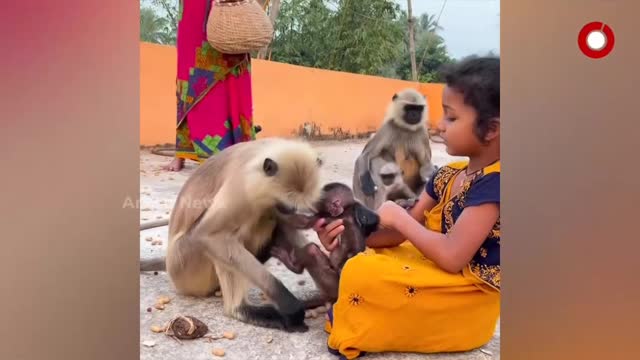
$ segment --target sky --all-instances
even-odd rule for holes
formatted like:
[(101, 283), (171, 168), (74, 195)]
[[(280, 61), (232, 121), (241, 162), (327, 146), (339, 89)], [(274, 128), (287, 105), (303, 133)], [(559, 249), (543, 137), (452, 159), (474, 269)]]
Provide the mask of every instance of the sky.
[[(433, 14), (437, 17), (446, 1), (438, 24), (444, 28), (439, 33), (444, 39), (449, 53), (452, 57), (457, 58), (475, 54), (484, 55), (491, 51), (499, 55), (500, 49), (500, 0), (412, 0), (412, 7), (415, 18), (423, 13)], [(405, 11), (407, 7), (407, 0), (395, 0)]]

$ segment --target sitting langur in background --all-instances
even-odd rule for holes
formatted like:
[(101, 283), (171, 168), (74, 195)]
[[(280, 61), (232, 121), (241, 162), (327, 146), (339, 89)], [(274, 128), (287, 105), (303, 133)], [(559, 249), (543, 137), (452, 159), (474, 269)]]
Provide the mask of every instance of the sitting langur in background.
[(419, 196), (414, 192), (404, 180), (402, 170), (396, 162), (387, 161), (381, 157), (372, 159), (372, 173), (379, 175), (382, 186), (377, 188), (374, 197), (374, 203), (379, 205), (386, 200), (394, 201), (404, 207), (413, 203), (411, 202)]
[[(340, 183), (330, 183), (324, 186), (322, 199), (317, 206), (318, 212), (315, 216), (316, 219), (325, 218), (330, 222), (337, 219), (343, 219), (344, 230), (337, 248), (327, 257), (315, 243), (309, 243), (302, 248), (292, 246), (293, 241), (276, 241), (271, 250), (271, 255), (279, 259), (287, 268), (300, 275), (306, 268), (321, 293), (320, 297), (312, 298), (307, 307), (315, 307), (328, 302), (333, 302), (337, 299), (339, 278), (340, 271), (347, 260), (365, 249), (365, 240), (370, 234), (378, 229), (379, 217), (375, 212), (367, 208), (355, 199), (352, 191), (347, 185)], [(290, 234), (284, 235), (285, 239), (300, 235), (300, 231), (289, 227)]]
[[(369, 208), (376, 209), (386, 200), (385, 187), (379, 172), (381, 167), (388, 162), (395, 162), (401, 170), (403, 180), (414, 194), (419, 194), (434, 169), (431, 159), (432, 155), (426, 124), (427, 124), (428, 105), (424, 96), (414, 89), (409, 88), (401, 91), (393, 96), (386, 113), (383, 125), (367, 143), (356, 161), (353, 179), (353, 190), (356, 198), (361, 201)], [(384, 161), (378, 162), (374, 161), (379, 158)]]
[[(277, 139), (262, 139), (231, 146), (203, 162), (186, 182), (178, 195), (169, 223), (169, 237), (166, 259), (141, 262), (141, 271), (166, 270), (178, 293), (201, 297), (210, 296), (219, 288), (223, 294), (224, 312), (227, 316), (259, 326), (284, 329), (288, 331), (304, 331), (308, 329), (304, 323), (305, 307), (263, 264), (269, 257), (271, 247), (276, 241), (295, 242), (288, 245), (296, 248), (306, 246), (303, 237), (282, 237), (293, 229), (308, 229), (314, 225), (315, 206), (321, 198), (320, 167), (317, 154), (309, 144), (293, 140)], [(260, 306), (247, 303), (247, 295), (252, 284), (261, 290), (274, 304)]]

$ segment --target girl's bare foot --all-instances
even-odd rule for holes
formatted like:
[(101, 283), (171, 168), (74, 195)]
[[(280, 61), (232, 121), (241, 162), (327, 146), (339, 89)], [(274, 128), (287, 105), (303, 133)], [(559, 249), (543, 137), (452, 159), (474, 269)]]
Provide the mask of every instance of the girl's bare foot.
[(182, 158), (177, 158), (176, 156), (172, 162), (164, 166), (163, 165), (163, 170), (172, 171), (177, 171), (175, 172), (182, 170), (184, 166), (184, 159)]

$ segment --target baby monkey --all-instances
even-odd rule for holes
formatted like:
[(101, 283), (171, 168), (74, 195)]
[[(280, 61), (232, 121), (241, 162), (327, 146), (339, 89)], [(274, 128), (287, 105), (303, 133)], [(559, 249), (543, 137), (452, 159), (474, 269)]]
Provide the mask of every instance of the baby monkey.
[[(356, 200), (350, 187), (342, 183), (334, 182), (323, 186), (323, 195), (318, 207), (318, 212), (314, 217), (314, 222), (321, 218), (325, 218), (329, 222), (338, 219), (343, 219), (344, 228), (338, 247), (327, 256), (322, 251), (316, 243), (310, 243), (301, 248), (296, 248), (288, 241), (276, 241), (271, 249), (271, 255), (281, 261), (287, 268), (295, 273), (300, 274), (306, 269), (323, 295), (321, 299), (315, 299), (312, 304), (306, 303), (307, 308), (321, 305), (328, 301), (331, 302), (337, 299), (339, 276), (341, 270), (347, 260), (365, 249), (365, 240), (370, 234), (378, 229), (379, 217), (375, 212)], [(290, 235), (283, 234), (282, 239), (288, 239)], [(287, 229), (280, 229), (281, 232)]]

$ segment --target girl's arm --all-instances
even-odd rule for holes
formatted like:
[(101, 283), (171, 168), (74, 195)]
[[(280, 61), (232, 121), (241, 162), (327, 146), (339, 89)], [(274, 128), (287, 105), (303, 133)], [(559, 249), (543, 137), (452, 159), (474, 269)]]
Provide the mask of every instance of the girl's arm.
[[(393, 229), (384, 228), (375, 232), (368, 237), (366, 241), (366, 245), (372, 248), (391, 247), (399, 245), (406, 240), (406, 237), (401, 233)], [(432, 209), (436, 204), (436, 200), (431, 197), (426, 191), (423, 191), (420, 196), (417, 203), (407, 212), (405, 210), (405, 219), (407, 213), (409, 216), (408, 220), (413, 219), (416, 223), (421, 224), (424, 222), (424, 212)]]
[(486, 203), (465, 208), (449, 232), (445, 234), (429, 230), (409, 216), (401, 207), (392, 202), (385, 202), (378, 211), (385, 226), (396, 231), (415, 245), (424, 256), (433, 261), (444, 270), (453, 273), (461, 271), (471, 260), (492, 229), (499, 216), (499, 203)]

